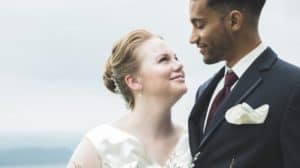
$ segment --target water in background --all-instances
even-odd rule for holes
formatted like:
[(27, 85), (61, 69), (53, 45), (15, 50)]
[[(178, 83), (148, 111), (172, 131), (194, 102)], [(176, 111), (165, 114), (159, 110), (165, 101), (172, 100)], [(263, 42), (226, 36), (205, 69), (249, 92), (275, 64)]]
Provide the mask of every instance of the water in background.
[(82, 133), (17, 133), (0, 133), (0, 168), (65, 168), (75, 148), (80, 141), (83, 135)]
[(58, 165), (54, 164), (56, 165), (31, 165), (25, 166), (27, 165), (23, 166), (0, 166), (2, 168), (66, 168), (66, 165), (62, 164)]
[(56, 165), (49, 165), (45, 166), (41, 165), (31, 165), (25, 166), (27, 165), (23, 166), (0, 166), (2, 168), (66, 168), (67, 165), (63, 164), (58, 165), (54, 164)]

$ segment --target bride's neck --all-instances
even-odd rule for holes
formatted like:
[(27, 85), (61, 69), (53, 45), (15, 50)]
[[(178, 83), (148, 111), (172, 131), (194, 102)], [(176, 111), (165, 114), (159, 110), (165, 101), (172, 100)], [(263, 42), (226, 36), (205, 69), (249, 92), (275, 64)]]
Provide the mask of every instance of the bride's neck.
[(125, 125), (124, 125), (127, 130), (132, 133), (137, 135), (151, 137), (156, 138), (165, 137), (171, 134), (175, 131), (175, 128), (172, 122), (171, 113), (171, 105), (167, 105), (163, 103), (156, 102), (151, 104), (151, 100), (147, 102), (143, 103), (140, 102), (135, 105), (134, 109), (125, 116), (124, 121)]

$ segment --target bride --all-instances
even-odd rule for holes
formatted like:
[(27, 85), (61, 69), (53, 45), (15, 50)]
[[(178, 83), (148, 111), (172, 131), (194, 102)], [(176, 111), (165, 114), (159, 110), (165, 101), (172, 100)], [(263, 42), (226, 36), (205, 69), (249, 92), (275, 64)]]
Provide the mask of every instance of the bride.
[[(140, 29), (131, 32), (117, 42), (113, 47), (111, 56), (108, 58), (104, 75), (103, 76), (104, 83), (108, 89), (114, 93), (122, 95), (128, 104), (129, 110), (124, 116), (114, 122), (103, 124), (90, 130), (83, 139), (74, 152), (68, 164), (68, 168), (129, 168), (185, 168), (189, 165), (191, 158), (189, 150), (187, 134), (182, 127), (173, 123), (171, 116), (171, 109), (175, 102), (185, 94), (187, 90), (184, 75), (183, 66), (178, 60), (176, 54), (172, 51), (161, 37), (153, 34), (145, 30)], [(109, 113), (109, 111), (104, 111), (101, 113)]]

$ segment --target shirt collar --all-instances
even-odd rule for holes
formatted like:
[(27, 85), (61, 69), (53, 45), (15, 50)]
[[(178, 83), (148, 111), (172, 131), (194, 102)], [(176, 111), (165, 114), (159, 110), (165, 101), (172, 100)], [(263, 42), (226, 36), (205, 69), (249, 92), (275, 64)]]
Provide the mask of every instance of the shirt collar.
[(228, 72), (232, 71), (239, 77), (237, 78), (241, 78), (241, 77), (244, 73), (250, 66), (255, 60), (267, 47), (264, 43), (260, 43), (258, 46), (247, 54), (240, 60), (231, 68), (230, 68), (227, 66), (225, 66), (225, 75)]

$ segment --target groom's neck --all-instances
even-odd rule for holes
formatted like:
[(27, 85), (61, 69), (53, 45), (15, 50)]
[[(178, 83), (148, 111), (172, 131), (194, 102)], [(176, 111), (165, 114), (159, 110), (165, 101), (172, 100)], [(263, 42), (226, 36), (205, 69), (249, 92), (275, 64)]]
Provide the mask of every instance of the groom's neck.
[(257, 30), (246, 29), (242, 31), (235, 35), (234, 45), (232, 55), (232, 57), (230, 57), (226, 60), (226, 64), (228, 67), (232, 67), (240, 60), (250, 52), (254, 49), (261, 43), (261, 39)]

